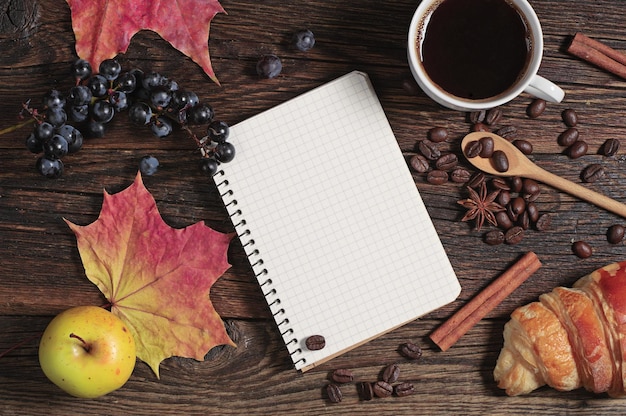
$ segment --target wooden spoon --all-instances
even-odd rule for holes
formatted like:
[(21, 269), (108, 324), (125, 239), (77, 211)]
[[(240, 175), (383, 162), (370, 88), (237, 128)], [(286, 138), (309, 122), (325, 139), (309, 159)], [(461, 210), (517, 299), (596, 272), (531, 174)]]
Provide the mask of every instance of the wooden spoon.
[[(486, 132), (474, 132), (465, 136), (461, 144), (463, 152), (469, 162), (479, 169), (487, 173), (499, 176), (518, 176), (533, 179), (548, 185), (626, 218), (626, 205), (575, 183), (553, 174), (541, 168), (528, 159), (524, 154), (511, 143), (505, 139), (495, 134)], [(509, 166), (508, 170), (504, 172), (500, 172), (495, 169), (490, 158), (484, 158), (479, 156), (472, 158), (468, 158), (465, 152), (467, 144), (487, 136), (491, 137), (494, 141), (494, 150), (500, 150), (504, 152), (508, 158)]]

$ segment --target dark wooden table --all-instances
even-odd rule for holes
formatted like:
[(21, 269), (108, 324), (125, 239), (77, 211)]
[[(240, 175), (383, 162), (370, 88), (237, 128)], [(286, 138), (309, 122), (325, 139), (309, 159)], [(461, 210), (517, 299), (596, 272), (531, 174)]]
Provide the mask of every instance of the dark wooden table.
[[(96, 287), (85, 278), (74, 236), (61, 218), (85, 225), (98, 217), (104, 188), (111, 194), (127, 187), (134, 179), (141, 156), (155, 154), (163, 164), (158, 174), (144, 179), (167, 223), (178, 228), (200, 221), (225, 233), (233, 230), (212, 181), (198, 169), (193, 143), (180, 133), (160, 140), (118, 115), (112, 123), (105, 138), (88, 140), (80, 152), (65, 158), (66, 172), (57, 180), (45, 179), (33, 170), (36, 157), (23, 147), (28, 127), (0, 137), (0, 351), (25, 343), (0, 359), (0, 415), (137, 414), (410, 414), (624, 414), (625, 402), (580, 390), (562, 393), (545, 387), (525, 397), (506, 397), (493, 381), (492, 371), (502, 344), (502, 329), (513, 309), (560, 285), (569, 286), (588, 271), (625, 258), (624, 244), (612, 246), (606, 242), (606, 227), (626, 220), (546, 187), (537, 202), (540, 210), (555, 215), (549, 232), (530, 230), (520, 244), (491, 247), (481, 242), (482, 234), (460, 220), (464, 212), (455, 202), (466, 196), (461, 184), (430, 185), (417, 173), (414, 178), (464, 290), (455, 302), (302, 375), (293, 368), (239, 243), (233, 240), (228, 254), (232, 266), (214, 286), (210, 297), (239, 348), (217, 347), (202, 361), (174, 358), (162, 362), (160, 381), (143, 362), (138, 362), (130, 381), (119, 391), (91, 401), (70, 398), (48, 381), (41, 371), (37, 359), (38, 336), (53, 316), (70, 306), (105, 302)], [(218, 15), (211, 24), (210, 53), (221, 86), (214, 85), (199, 67), (152, 32), (136, 34), (127, 53), (120, 57), (123, 67), (160, 71), (212, 104), (219, 118), (234, 124), (356, 68), (369, 74), (406, 157), (414, 154), (416, 145), (433, 125), (447, 127), (452, 137), (441, 147), (459, 154), (459, 139), (470, 129), (465, 114), (438, 107), (414, 86), (405, 57), (406, 30), (418, 1), (327, 0), (305, 2), (222, 0), (228, 15)], [(618, 49), (626, 50), (625, 11), (620, 0), (532, 0), (545, 33), (545, 55), (540, 72), (567, 91), (563, 104), (550, 104), (542, 117), (532, 120), (524, 115), (531, 98), (525, 94), (505, 106), (502, 124), (517, 126), (520, 136), (533, 141), (535, 152), (532, 158), (543, 167), (576, 182), (583, 167), (601, 162), (608, 176), (590, 187), (626, 203), (624, 150), (609, 159), (595, 154), (606, 138), (625, 139), (626, 82), (565, 53), (565, 44), (579, 30)], [(36, 103), (49, 88), (68, 89), (72, 83), (67, 69), (76, 56), (69, 9), (65, 1), (2, 1), (13, 21), (2, 16), (0, 39), (0, 129), (14, 124), (22, 102), (30, 98)], [(427, 335), (525, 252), (536, 251), (544, 266), (447, 352), (440, 352)], [(358, 380), (376, 380), (384, 365), (399, 361), (403, 379), (413, 381), (418, 393), (409, 397), (360, 401), (354, 385), (345, 386), (343, 403), (331, 404), (322, 393), (331, 369), (352, 367)], [(590, 144), (590, 154), (574, 161), (564, 156), (555, 139), (564, 128), (559, 114), (568, 107), (578, 111), (580, 135)], [(261, 80), (255, 75), (255, 64), (260, 55), (272, 52), (283, 58), (284, 70), (277, 79)], [(316, 35), (317, 45), (308, 53), (296, 52), (288, 44), (292, 33), (308, 26)], [(399, 344), (411, 340), (423, 346), (424, 356), (417, 364), (405, 361), (395, 352)], [(583, 239), (594, 245), (593, 256), (582, 261), (570, 253), (572, 241)], [(320, 137), (320, 146), (332, 146), (332, 138)], [(375, 147), (377, 143), (364, 141), (353, 145)]]

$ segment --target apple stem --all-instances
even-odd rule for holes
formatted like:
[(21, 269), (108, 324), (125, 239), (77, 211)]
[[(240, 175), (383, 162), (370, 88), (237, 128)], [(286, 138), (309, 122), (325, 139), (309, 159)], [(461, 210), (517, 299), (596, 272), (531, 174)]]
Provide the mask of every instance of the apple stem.
[(77, 335), (73, 333), (70, 333), (69, 337), (72, 338), (78, 339), (83, 344), (83, 348), (88, 352), (90, 351), (91, 347), (84, 339)]

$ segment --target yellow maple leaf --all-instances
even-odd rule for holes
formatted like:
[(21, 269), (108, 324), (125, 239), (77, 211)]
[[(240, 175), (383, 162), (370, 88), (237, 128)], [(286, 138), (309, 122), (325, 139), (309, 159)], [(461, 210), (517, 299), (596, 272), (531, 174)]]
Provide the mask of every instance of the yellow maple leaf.
[(172, 228), (164, 222), (158, 211), (155, 200), (143, 184), (139, 173), (132, 185), (117, 194), (104, 193), (104, 200), (98, 220), (84, 227), (65, 220), (76, 236), (78, 248), (88, 279), (98, 287), (110, 303), (112, 312), (125, 322), (133, 334), (137, 345), (137, 357), (149, 365), (158, 377), (160, 362), (172, 356), (186, 357), (202, 360), (207, 352), (216, 345), (235, 345), (226, 332), (223, 321), (215, 310), (209, 298), (210, 288), (230, 266), (227, 260), (227, 249), (233, 234), (219, 233), (200, 222), (181, 229)]

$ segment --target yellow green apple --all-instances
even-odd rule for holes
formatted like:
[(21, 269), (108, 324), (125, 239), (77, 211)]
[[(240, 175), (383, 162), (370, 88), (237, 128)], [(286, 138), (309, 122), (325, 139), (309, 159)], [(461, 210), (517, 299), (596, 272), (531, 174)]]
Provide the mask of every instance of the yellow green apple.
[(39, 347), (39, 361), (44, 374), (56, 385), (71, 395), (82, 398), (95, 398), (111, 392), (123, 386), (130, 377), (136, 362), (136, 349), (133, 337), (124, 323), (116, 316), (104, 308), (93, 306), (79, 306), (67, 310), (56, 316), (48, 325), (42, 336)]

